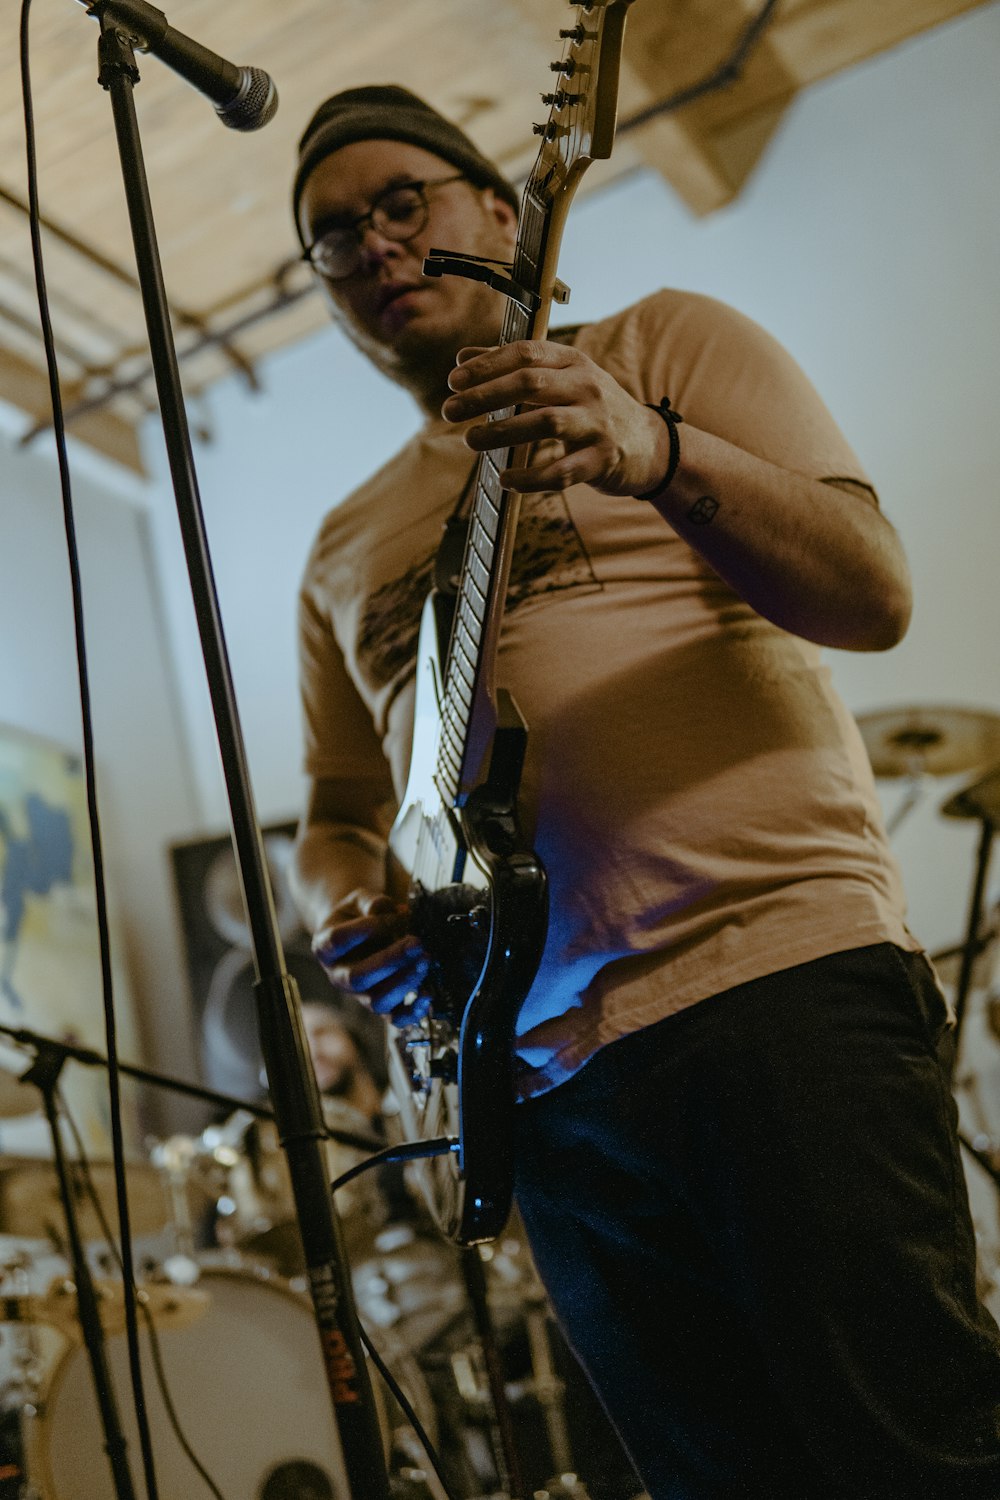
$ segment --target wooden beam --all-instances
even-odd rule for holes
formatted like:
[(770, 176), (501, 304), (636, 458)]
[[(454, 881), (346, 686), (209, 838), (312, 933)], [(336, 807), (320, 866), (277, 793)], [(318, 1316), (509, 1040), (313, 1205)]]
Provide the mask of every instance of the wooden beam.
[[(865, 0), (785, 0), (771, 33), (772, 46), (800, 87), (804, 86), (887, 50), (914, 36), (981, 6), (985, 0)], [(755, 11), (757, 0), (739, 0), (745, 12)]]
[[(68, 425), (68, 430), (75, 438), (128, 469), (142, 476), (146, 474), (136, 428), (108, 409), (99, 409), (83, 415)], [(0, 397), (26, 414), (32, 422), (46, 422), (51, 420), (51, 406), (48, 382), (45, 372), (16, 353), (0, 349)], [(83, 392), (78, 385), (69, 384), (63, 387), (63, 400), (67, 406)]]
[(733, 58), (751, 19), (735, 4), (707, 7), (697, 2), (681, 8), (634, 6), (626, 34), (626, 56), (631, 76), (651, 101), (664, 101), (711, 81), (711, 89), (657, 118), (633, 137), (648, 164), (661, 172), (695, 213), (708, 214), (735, 197), (760, 157), (796, 91), (796, 82), (771, 44), (769, 31), (763, 32), (731, 81), (718, 81), (718, 72)]

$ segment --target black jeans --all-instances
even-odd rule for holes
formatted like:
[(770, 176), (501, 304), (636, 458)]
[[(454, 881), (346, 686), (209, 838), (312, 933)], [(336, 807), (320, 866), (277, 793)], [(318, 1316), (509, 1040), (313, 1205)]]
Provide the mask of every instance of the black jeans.
[(563, 1329), (598, 1391), (654, 1500), (1000, 1500), (1000, 1333), (976, 1298), (974, 1241), (957, 1143), (954, 1106), (937, 1053), (946, 1013), (926, 961), (884, 944), (833, 955), (733, 989), (604, 1048), (570, 1082), (518, 1107), (518, 1200), (536, 1260)]

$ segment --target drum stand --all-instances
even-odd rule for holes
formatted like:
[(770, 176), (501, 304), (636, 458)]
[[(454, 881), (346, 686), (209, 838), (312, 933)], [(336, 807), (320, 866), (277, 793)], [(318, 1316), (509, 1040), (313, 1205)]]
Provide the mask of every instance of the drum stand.
[(103, 1332), (96, 1293), (80, 1234), (73, 1189), (62, 1143), (56, 1099), (57, 1082), (68, 1053), (58, 1043), (44, 1043), (36, 1047), (36, 1060), (22, 1076), (22, 1081), (34, 1083), (41, 1093), (52, 1139), (54, 1163), (66, 1225), (72, 1271), (76, 1289), (78, 1317), (89, 1362), (117, 1500), (135, 1500), (136, 1493), (128, 1464), (125, 1440), (106, 1354)]
[(963, 789), (947, 801), (941, 809), (942, 815), (962, 819), (977, 819), (981, 825), (965, 935), (961, 950), (962, 954), (955, 998), (955, 1026), (953, 1034), (953, 1058), (957, 1059), (975, 961), (988, 940), (982, 933), (985, 893), (995, 832), (1000, 820), (1000, 768), (996, 768), (981, 780)]

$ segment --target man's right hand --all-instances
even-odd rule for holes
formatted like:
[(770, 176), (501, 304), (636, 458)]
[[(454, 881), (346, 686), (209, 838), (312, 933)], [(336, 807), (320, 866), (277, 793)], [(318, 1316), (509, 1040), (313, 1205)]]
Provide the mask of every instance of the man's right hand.
[(405, 903), (398, 903), (384, 893), (362, 888), (352, 892), (336, 906), (331, 921), (314, 936), (312, 949), (331, 981), (398, 1025), (404, 1025), (420, 1019), (427, 1011), (431, 998), (421, 990), (429, 969), (429, 959), (417, 937), (408, 931), (409, 911)]

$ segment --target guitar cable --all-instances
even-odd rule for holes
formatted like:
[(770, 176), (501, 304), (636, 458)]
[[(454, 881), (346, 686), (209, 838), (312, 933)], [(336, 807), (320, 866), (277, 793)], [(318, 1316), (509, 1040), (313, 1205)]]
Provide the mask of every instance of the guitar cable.
[[(359, 1319), (359, 1331), (366, 1352), (410, 1424), (448, 1500), (457, 1500), (442, 1469), (440, 1458), (435, 1446), (409, 1399), (385, 1362)], [(391, 1145), (373, 1154), (345, 1171), (331, 1182), (331, 1193), (335, 1193), (366, 1171), (379, 1166), (450, 1154), (460, 1149), (460, 1140), (455, 1137), (438, 1137), (422, 1141)]]

